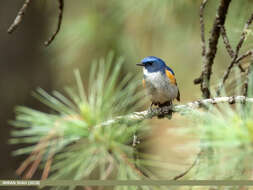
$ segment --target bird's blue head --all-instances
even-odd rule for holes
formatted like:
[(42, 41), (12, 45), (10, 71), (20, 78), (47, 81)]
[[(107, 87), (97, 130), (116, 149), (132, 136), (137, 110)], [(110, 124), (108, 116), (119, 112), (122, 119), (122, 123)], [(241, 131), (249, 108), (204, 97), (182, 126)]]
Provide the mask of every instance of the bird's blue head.
[(150, 72), (156, 72), (161, 71), (159, 72), (164, 72), (167, 66), (166, 66), (165, 62), (161, 59), (157, 57), (151, 56), (149, 56), (145, 58), (140, 62), (142, 63), (137, 63), (138, 66), (144, 66), (147, 71)]

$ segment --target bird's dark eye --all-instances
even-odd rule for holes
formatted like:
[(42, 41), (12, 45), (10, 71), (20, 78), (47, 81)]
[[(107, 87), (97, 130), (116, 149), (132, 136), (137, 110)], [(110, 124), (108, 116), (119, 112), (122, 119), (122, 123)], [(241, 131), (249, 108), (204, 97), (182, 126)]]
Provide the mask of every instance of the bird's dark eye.
[(151, 65), (153, 64), (153, 62), (149, 62), (146, 64)]

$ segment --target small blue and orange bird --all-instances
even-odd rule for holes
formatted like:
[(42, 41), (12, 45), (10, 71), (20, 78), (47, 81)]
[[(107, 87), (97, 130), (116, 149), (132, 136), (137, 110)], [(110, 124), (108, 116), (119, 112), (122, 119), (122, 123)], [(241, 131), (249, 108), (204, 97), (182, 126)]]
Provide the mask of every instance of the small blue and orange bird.
[(176, 98), (179, 102), (180, 100), (180, 95), (179, 91), (173, 70), (165, 64), (165, 63), (162, 59), (152, 56), (150, 56), (145, 58), (140, 62), (142, 63), (137, 63), (138, 66), (143, 66), (144, 79), (143, 80), (143, 85), (147, 90), (147, 92), (150, 97), (152, 102), (151, 106), (153, 105), (157, 105), (161, 107), (172, 104), (172, 101)]

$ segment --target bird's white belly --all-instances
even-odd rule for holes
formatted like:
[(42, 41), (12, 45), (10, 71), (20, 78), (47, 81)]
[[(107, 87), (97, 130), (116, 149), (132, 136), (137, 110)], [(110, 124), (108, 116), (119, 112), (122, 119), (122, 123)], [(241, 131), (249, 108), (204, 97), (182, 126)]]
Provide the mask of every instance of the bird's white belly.
[(146, 73), (144, 72), (146, 88), (147, 88), (147, 92), (150, 97), (152, 102), (159, 103), (164, 103), (168, 101), (171, 101), (176, 98), (178, 93), (178, 89), (176, 85), (170, 83), (169, 79), (164, 75), (159, 72), (151, 73)]

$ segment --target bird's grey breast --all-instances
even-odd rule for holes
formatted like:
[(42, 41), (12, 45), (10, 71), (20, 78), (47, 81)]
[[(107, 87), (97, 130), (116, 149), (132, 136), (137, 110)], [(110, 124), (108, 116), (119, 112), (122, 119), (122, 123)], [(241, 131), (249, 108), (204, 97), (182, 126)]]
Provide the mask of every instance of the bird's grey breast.
[(149, 95), (151, 96), (151, 100), (154, 102), (158, 102), (162, 103), (167, 101), (171, 99), (170, 96), (169, 87), (170, 89), (170, 84), (168, 78), (161, 72), (160, 71), (156, 72), (148, 72), (144, 67), (144, 77), (147, 90), (148, 94)]
[(170, 101), (177, 97), (178, 93), (178, 89), (176, 85), (172, 84), (171, 83), (169, 79), (166, 75), (166, 74), (159, 71), (157, 72), (148, 72), (144, 67), (144, 74), (145, 84), (147, 89), (148, 95), (150, 95), (151, 96), (151, 100), (154, 102), (164, 103), (165, 102)]

